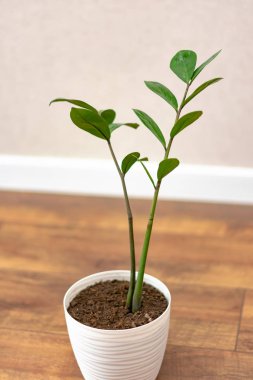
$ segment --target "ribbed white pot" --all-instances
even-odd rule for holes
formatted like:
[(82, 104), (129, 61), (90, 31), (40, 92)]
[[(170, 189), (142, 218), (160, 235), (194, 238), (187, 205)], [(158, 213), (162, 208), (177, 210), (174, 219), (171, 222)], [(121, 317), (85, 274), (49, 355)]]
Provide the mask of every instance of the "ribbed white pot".
[(85, 380), (155, 380), (159, 372), (165, 351), (168, 335), (170, 314), (171, 298), (168, 288), (159, 280), (152, 276), (146, 274), (144, 280), (148, 284), (153, 286), (162, 292), (168, 301), (168, 306), (162, 315), (155, 320), (143, 326), (130, 329), (120, 330), (107, 330), (99, 329), (87, 326), (80, 323), (70, 316), (67, 309), (71, 301), (80, 291), (89, 286), (101, 281), (114, 280), (129, 280), (129, 271), (121, 270), (110, 271), (97, 273), (84, 278), (73, 284), (66, 293), (64, 299), (64, 311), (69, 335), (72, 347), (78, 364)]

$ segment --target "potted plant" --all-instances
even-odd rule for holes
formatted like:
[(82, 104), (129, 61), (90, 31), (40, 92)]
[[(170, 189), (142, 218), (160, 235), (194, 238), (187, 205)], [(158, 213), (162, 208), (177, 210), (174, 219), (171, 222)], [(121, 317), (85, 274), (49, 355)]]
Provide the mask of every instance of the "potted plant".
[[(98, 273), (84, 278), (72, 285), (67, 292), (64, 299), (64, 310), (71, 343), (80, 369), (86, 380), (153, 380), (157, 377), (165, 351), (169, 326), (169, 320), (171, 301), (169, 290), (161, 281), (145, 273), (145, 268), (159, 192), (163, 179), (179, 165), (179, 159), (170, 157), (171, 146), (176, 136), (187, 127), (200, 118), (202, 111), (195, 111), (181, 115), (186, 105), (202, 91), (223, 78), (214, 78), (202, 84), (189, 94), (192, 84), (201, 72), (220, 52), (216, 53), (196, 68), (197, 57), (196, 53), (190, 50), (181, 50), (172, 57), (169, 68), (185, 83), (185, 90), (180, 105), (173, 93), (165, 86), (157, 82), (145, 81), (145, 85), (153, 92), (165, 100), (175, 110), (175, 119), (167, 140), (156, 122), (146, 113), (137, 109), (133, 110), (140, 121), (160, 141), (164, 155), (158, 166), (156, 179), (152, 176), (147, 167), (148, 158), (141, 156), (139, 152), (130, 152), (120, 163), (116, 157), (112, 144), (112, 136), (117, 129), (124, 125), (136, 129), (139, 125), (135, 123), (123, 123), (115, 122), (116, 112), (112, 109), (99, 111), (91, 105), (81, 100), (58, 98), (50, 102), (67, 102), (73, 105), (70, 112), (70, 118), (76, 126), (102, 140), (107, 144), (122, 185), (128, 219), (130, 260), (131, 264), (130, 271), (113, 271)], [(136, 267), (133, 217), (127, 189), (126, 175), (135, 163), (140, 163), (147, 175), (154, 189), (154, 193), (137, 273)]]

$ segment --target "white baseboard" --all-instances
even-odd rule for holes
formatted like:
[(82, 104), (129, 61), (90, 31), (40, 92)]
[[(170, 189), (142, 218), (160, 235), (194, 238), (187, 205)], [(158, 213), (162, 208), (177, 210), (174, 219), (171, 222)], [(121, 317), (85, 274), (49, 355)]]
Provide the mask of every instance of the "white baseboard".
[[(0, 155), (0, 190), (28, 191), (73, 194), (84, 194), (108, 196), (122, 196), (121, 184), (112, 161), (106, 160), (63, 158), (29, 156), (16, 156)], [(172, 199), (228, 203), (253, 204), (253, 169), (249, 168), (227, 167), (200, 165), (181, 165), (163, 181), (160, 196), (164, 199)], [(130, 196), (148, 198), (153, 194), (152, 186), (141, 167), (137, 163), (126, 176)], [(155, 174), (156, 165), (148, 163), (151, 172)]]

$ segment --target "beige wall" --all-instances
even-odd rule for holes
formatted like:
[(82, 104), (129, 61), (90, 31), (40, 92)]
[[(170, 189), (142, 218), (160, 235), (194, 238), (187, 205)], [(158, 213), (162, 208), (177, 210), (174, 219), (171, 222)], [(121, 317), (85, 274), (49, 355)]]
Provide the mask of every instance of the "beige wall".
[[(223, 76), (226, 80), (215, 85), (194, 101), (189, 109), (204, 109), (204, 115), (198, 124), (178, 136), (172, 154), (187, 163), (245, 166), (253, 167), (253, 156), (252, 151), (253, 133), (252, 118), (253, 50), (252, 46), (253, 26), (252, 20), (253, 8), (252, 0), (93, 0), (0, 0), (1, 13), (0, 26), (0, 89), (1, 121), (0, 154), (43, 155), (107, 158), (108, 154), (105, 144), (71, 125), (68, 116), (68, 106), (63, 104), (48, 108), (49, 100), (58, 96), (82, 98), (100, 108), (113, 107), (118, 111), (118, 120), (137, 120), (130, 108), (140, 108), (152, 115), (160, 124), (165, 133), (174, 116), (172, 109), (145, 88), (143, 80), (157, 80), (167, 85), (180, 99), (184, 85), (168, 69), (170, 57), (179, 49), (192, 49), (199, 53), (199, 63), (222, 47), (223, 52), (199, 78), (198, 83), (216, 76)], [(120, 155), (137, 149), (155, 159), (159, 159), (162, 151), (150, 133), (141, 128), (137, 131), (125, 130), (115, 132), (114, 142)]]

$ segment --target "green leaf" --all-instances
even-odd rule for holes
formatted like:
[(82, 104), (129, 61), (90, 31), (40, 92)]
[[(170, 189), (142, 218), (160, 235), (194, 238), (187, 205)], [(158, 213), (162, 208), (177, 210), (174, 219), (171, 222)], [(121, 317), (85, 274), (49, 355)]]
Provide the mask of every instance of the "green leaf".
[(108, 126), (102, 117), (96, 112), (91, 111), (91, 110), (75, 108), (71, 108), (70, 117), (74, 124), (78, 127), (93, 135), (102, 139), (108, 140), (110, 137), (110, 131)]
[(186, 99), (183, 103), (182, 107), (183, 107), (191, 100), (195, 97), (206, 88), (215, 83), (219, 81), (224, 78), (215, 78), (206, 82), (201, 85), (188, 97)]
[(166, 149), (166, 142), (164, 137), (159, 127), (153, 119), (148, 115), (144, 112), (137, 109), (133, 109), (133, 110), (137, 116), (143, 123), (157, 138), (162, 144), (165, 149)]
[(195, 70), (191, 79), (191, 81), (193, 81), (205, 67), (206, 66), (220, 54), (221, 50), (220, 50), (217, 52), (208, 59)]
[(107, 123), (108, 124), (112, 124), (116, 116), (116, 112), (114, 110), (110, 109), (107, 109), (99, 112), (101, 116)]
[(182, 80), (186, 83), (189, 83), (191, 79), (194, 72), (195, 66), (196, 66), (197, 56), (195, 52), (190, 50), (181, 50), (173, 57), (170, 63), (170, 67), (173, 72)]
[(167, 175), (176, 168), (179, 164), (179, 160), (175, 158), (167, 158), (160, 162), (157, 173), (157, 178), (159, 181)]
[(135, 123), (114, 123), (110, 125), (109, 124), (109, 128), (111, 132), (111, 133), (115, 130), (122, 126), (126, 126), (130, 127), (134, 129), (137, 129), (139, 126), (139, 124)]
[(133, 152), (129, 154), (122, 160), (121, 168), (123, 173), (126, 174), (129, 170), (134, 164), (136, 162), (137, 162), (140, 156), (140, 153), (138, 152)]
[(197, 120), (203, 113), (202, 111), (193, 111), (195, 112), (191, 112), (181, 117), (175, 124), (172, 129), (170, 133), (170, 136), (173, 138), (184, 129), (191, 124)]
[(75, 105), (85, 109), (91, 110), (95, 112), (97, 112), (97, 110), (92, 106), (87, 103), (80, 100), (68, 99), (60, 98), (58, 98), (53, 100), (48, 104), (51, 105), (52, 103), (59, 102), (67, 102)]
[(144, 157), (142, 158), (141, 158), (137, 161), (143, 162), (144, 161), (148, 161), (148, 157)]
[(178, 103), (176, 98), (174, 94), (165, 86), (164, 85), (157, 82), (145, 81), (146, 86), (153, 92), (161, 97), (167, 102), (177, 111), (178, 107)]

